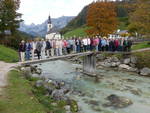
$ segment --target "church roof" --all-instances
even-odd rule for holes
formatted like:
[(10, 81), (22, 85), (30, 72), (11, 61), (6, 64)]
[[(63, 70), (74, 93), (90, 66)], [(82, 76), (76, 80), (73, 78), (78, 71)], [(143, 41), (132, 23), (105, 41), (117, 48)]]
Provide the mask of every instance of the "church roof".
[(51, 30), (46, 33), (48, 34), (55, 33), (59, 33), (58, 30), (58, 28), (56, 27), (51, 28), (53, 29), (49, 29)]

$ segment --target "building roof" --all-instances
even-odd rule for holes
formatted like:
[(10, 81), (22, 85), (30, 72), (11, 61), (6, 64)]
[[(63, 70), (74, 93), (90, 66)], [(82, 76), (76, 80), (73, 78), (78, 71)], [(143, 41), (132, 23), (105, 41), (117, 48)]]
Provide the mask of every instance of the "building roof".
[(116, 33), (117, 34), (119, 35), (128, 33), (128, 30), (122, 30)]
[(48, 31), (47, 34), (55, 33), (59, 33), (58, 30), (58, 28), (56, 27), (54, 27)]

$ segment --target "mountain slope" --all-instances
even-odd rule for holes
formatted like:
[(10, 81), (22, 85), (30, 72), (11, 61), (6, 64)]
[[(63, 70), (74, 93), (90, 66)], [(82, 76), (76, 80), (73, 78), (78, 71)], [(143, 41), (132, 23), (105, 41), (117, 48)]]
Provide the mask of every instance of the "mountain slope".
[[(47, 31), (47, 20), (41, 24), (35, 25), (36, 24), (26, 25), (25, 24), (23, 21), (20, 25), (20, 26), (19, 30), (27, 33), (34, 36), (39, 36), (44, 37), (46, 35)], [(70, 22), (74, 17), (72, 16), (61, 16), (63, 17), (56, 18), (52, 18), (52, 23), (55, 29), (57, 28), (59, 30), (67, 25), (69, 21)]]
[[(66, 25), (67, 26), (62, 29), (61, 30), (61, 35), (62, 33), (65, 37), (77, 35), (77, 36), (81, 36), (82, 35), (78, 34), (77, 33), (76, 31), (80, 30), (82, 31), (78, 32), (79, 33), (85, 34), (86, 34), (84, 30), (82, 28), (86, 27), (87, 29), (86, 24), (86, 18), (88, 10), (88, 8), (90, 4), (86, 6), (82, 9), (82, 10), (78, 15), (77, 17), (76, 17)], [(125, 7), (126, 3), (127, 2), (118, 2), (114, 3), (116, 4), (116, 11), (119, 23), (118, 28), (119, 29), (123, 30), (126, 29), (129, 23), (128, 22), (128, 9)], [(74, 32), (75, 34), (73, 34)]]
[(71, 31), (77, 28), (81, 27), (86, 24), (86, 17), (88, 9), (88, 6), (85, 6), (82, 11), (78, 14), (78, 16), (73, 19), (62, 29), (61, 28), (61, 32), (60, 30), (61, 34), (65, 34), (66, 32)]

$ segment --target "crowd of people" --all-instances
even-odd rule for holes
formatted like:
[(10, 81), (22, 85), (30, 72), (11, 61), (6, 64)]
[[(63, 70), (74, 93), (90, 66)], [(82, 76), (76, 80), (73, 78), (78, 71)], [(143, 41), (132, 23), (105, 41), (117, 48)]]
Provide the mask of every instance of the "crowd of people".
[(34, 60), (36, 57), (36, 55), (38, 59), (44, 59), (55, 56), (60, 56), (69, 54), (73, 53), (77, 53), (91, 51), (113, 51), (111, 52), (119, 51), (123, 51), (127, 52), (131, 50), (132, 42), (129, 38), (109, 38), (103, 37), (103, 38), (96, 36), (98, 37), (88, 38), (90, 37), (80, 38), (71, 38), (67, 40), (63, 39), (59, 39), (45, 40), (44, 39), (38, 40), (32, 40), (25, 42), (26, 41), (21, 41), (21, 43), (19, 45), (19, 51), (20, 61), (23, 62), (26, 60)]

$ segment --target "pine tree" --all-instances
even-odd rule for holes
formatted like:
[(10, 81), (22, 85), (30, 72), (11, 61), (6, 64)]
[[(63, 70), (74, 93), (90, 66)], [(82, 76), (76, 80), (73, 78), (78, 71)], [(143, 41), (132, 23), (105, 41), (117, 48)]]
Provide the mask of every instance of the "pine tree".
[(88, 11), (87, 18), (87, 26), (89, 26), (89, 30), (88, 28), (87, 32), (89, 35), (93, 35), (108, 36), (108, 34), (110, 34), (114, 32), (117, 28), (117, 17), (116, 17), (117, 15), (115, 11), (115, 6), (113, 2), (103, 1), (98, 1), (96, 2), (92, 2), (94, 3), (90, 4)]

